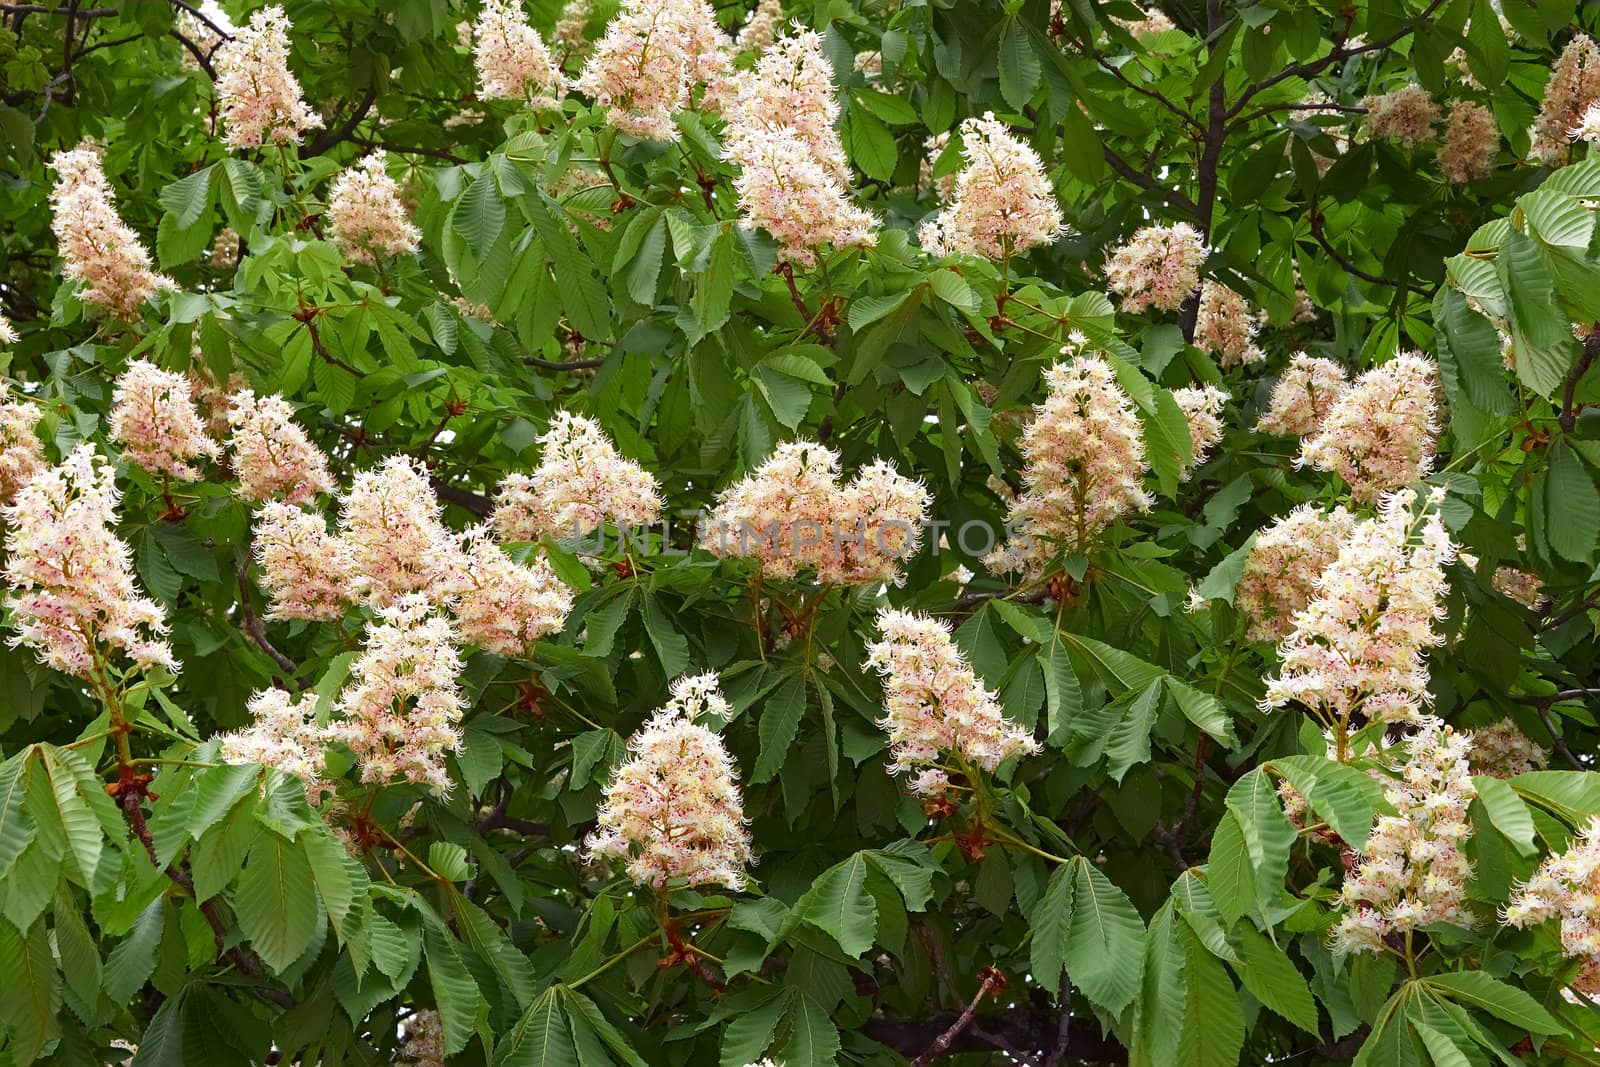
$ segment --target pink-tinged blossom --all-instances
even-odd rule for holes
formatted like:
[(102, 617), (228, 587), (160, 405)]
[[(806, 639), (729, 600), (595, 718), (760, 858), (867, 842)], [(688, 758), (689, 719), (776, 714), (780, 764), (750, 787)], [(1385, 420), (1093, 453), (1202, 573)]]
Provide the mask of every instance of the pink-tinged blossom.
[(778, 35), (783, 15), (782, 0), (760, 0), (737, 35), (734, 46), (737, 52), (760, 52), (772, 44)]
[(452, 787), (443, 763), (444, 754), (458, 748), (461, 740), (457, 725), (466, 706), (457, 684), (462, 662), (456, 648), (457, 633), (449, 620), (436, 612), (427, 597), (412, 592), (377, 610), (377, 618), (368, 625), (364, 647), (351, 666), (351, 679), (335, 705), (343, 717), (329, 729), (332, 737), (348, 745), (355, 755), (364, 783), (384, 784), (398, 778), (446, 792)]
[(1355, 870), (1347, 875), (1341, 892), (1342, 917), (1331, 938), (1336, 949), (1353, 952), (1381, 952), (1386, 938), (1438, 922), (1470, 927), (1475, 921), (1465, 906), (1466, 889), (1474, 868), (1463, 850), (1473, 831), (1467, 810), (1476, 793), (1468, 763), (1473, 738), (1431, 717), (1404, 742), (1405, 759), (1399, 779), (1386, 782), (1385, 795), (1397, 814), (1378, 816)]
[(809, 268), (817, 264), (817, 252), (826, 248), (871, 247), (876, 244), (879, 219), (850, 200), (849, 189), (817, 158), (810, 144), (790, 127), (780, 126), (738, 138), (738, 154), (728, 153), (741, 170), (734, 181), (741, 212), (740, 225), (747, 229), (765, 229), (779, 245), (778, 256), (783, 262)]
[(1180, 388), (1172, 391), (1173, 398), (1183, 412), (1188, 426), (1192, 453), (1190, 459), (1183, 467), (1181, 476), (1186, 479), (1207, 457), (1210, 451), (1222, 438), (1224, 429), (1221, 414), (1229, 398), (1227, 393), (1212, 386), (1206, 386)]
[(593, 8), (592, 0), (568, 0), (563, 7), (561, 15), (552, 32), (551, 43), (561, 49), (565, 55), (569, 56), (577, 53), (583, 49), (586, 43), (586, 35)]
[(330, 534), (322, 512), (307, 512), (296, 506), (274, 501), (265, 504), (255, 518), (253, 551), (270, 604), (266, 618), (330, 621), (339, 618), (350, 600), (352, 564), (343, 540)]
[(1185, 222), (1169, 226), (1148, 226), (1137, 231), (1130, 240), (1112, 251), (1104, 266), (1108, 287), (1121, 297), (1121, 308), (1125, 313), (1136, 314), (1150, 309), (1177, 310), (1199, 283), (1199, 271), (1206, 258), (1207, 250), (1200, 231)]
[(516, 99), (535, 109), (557, 108), (565, 88), (565, 80), (537, 30), (531, 26), (519, 0), (487, 0), (473, 27), (473, 48), (482, 99)]
[(1448, 116), (1444, 138), (1436, 156), (1442, 173), (1451, 184), (1461, 184), (1485, 178), (1493, 173), (1500, 142), (1499, 128), (1492, 113), (1485, 106), (1469, 101), (1458, 101), (1452, 107)]
[(888, 735), (891, 756), (890, 773), (911, 775), (910, 791), (922, 795), (937, 795), (947, 790), (949, 771), (966, 765), (993, 773), (1007, 758), (1039, 752), (1040, 746), (1022, 726), (1006, 719), (996, 695), (981, 682), (955, 644), (945, 623), (929, 616), (885, 609), (877, 618), (882, 640), (868, 646), (867, 665), (882, 675), (884, 688), (884, 716), (878, 724)]
[(304, 783), (308, 798), (313, 805), (319, 804), (324, 795), (334, 791), (334, 785), (324, 777), (324, 762), (329, 733), (316, 722), (317, 693), (309, 692), (296, 699), (282, 689), (270, 688), (256, 693), (246, 705), (253, 722), (240, 730), (219, 735), (222, 761), (232, 764), (257, 764), (278, 769), (299, 779)]
[(10, 383), (0, 379), (0, 505), (9, 504), (21, 488), (36, 474), (48, 466), (42, 443), (35, 432), (42, 413), (37, 403), (12, 398)]
[(1255, 344), (1258, 322), (1244, 297), (1229, 287), (1217, 282), (1208, 281), (1203, 284), (1197, 313), (1194, 340), (1197, 347), (1215, 356), (1223, 368), (1256, 363), (1264, 359), (1264, 352)]
[(1275, 434), (1305, 436), (1315, 431), (1349, 383), (1343, 368), (1333, 360), (1310, 356), (1302, 352), (1295, 354), (1272, 390), (1268, 410), (1257, 423), (1258, 431)]
[(712, 673), (677, 679), (671, 686), (671, 699), (628, 742), (629, 756), (606, 786), (596, 818), (599, 828), (584, 843), (591, 859), (623, 862), (628, 877), (641, 886), (659, 890), (671, 883), (689, 886), (719, 885), (736, 892), (744, 888), (753, 858), (735, 766), (720, 737), (695, 719), (727, 716), (729, 708), (717, 687), (717, 675)]
[(379, 609), (406, 595), (419, 592), (438, 602), (443, 597), (442, 584), (459, 563), (455, 537), (442, 521), (443, 508), (431, 486), (426, 467), (409, 456), (392, 455), (379, 466), (358, 472), (341, 500), (339, 534), (351, 561), (352, 577), (349, 583), (353, 596)]
[(764, 50), (752, 70), (733, 78), (722, 105), (727, 122), (724, 138), (724, 155), (737, 162), (760, 155), (762, 141), (787, 128), (807, 146), (815, 160), (845, 188), (850, 180), (849, 164), (836, 126), (841, 114), (833, 83), (833, 69), (824, 52), (822, 35), (796, 26)]
[(197, 481), (203, 474), (192, 461), (217, 459), (221, 448), (211, 439), (191, 397), (190, 381), (182, 374), (166, 371), (143, 359), (135, 359), (116, 381), (108, 424), (108, 437), (122, 446), (122, 456), (151, 474), (186, 481)]
[(1354, 529), (1356, 517), (1342, 506), (1325, 513), (1310, 505), (1301, 505), (1257, 534), (1235, 590), (1235, 606), (1247, 622), (1246, 637), (1248, 641), (1280, 641), (1292, 632), (1294, 616), (1308, 605), (1316, 593), (1316, 581), (1338, 557), (1342, 542)]
[(1111, 18), (1112, 21), (1137, 39), (1141, 39), (1172, 30), (1176, 28), (1172, 20), (1160, 10), (1141, 9), (1141, 18), (1137, 19)]
[(949, 201), (955, 193), (958, 171), (945, 174), (936, 178), (933, 173), (939, 160), (946, 150), (952, 136), (951, 131), (944, 131), (928, 137), (924, 142), (925, 156), (921, 162), (919, 170), (919, 186), (933, 189), (940, 201)]
[(966, 254), (1000, 261), (1038, 245), (1053, 243), (1063, 231), (1062, 215), (1052, 184), (1036, 151), (1009, 131), (992, 113), (966, 119), (959, 127), (964, 165), (957, 175), (953, 195), (936, 219), (924, 225), (918, 237), (923, 247), (935, 255)]
[(1350, 486), (1351, 495), (1358, 501), (1372, 501), (1383, 492), (1420, 481), (1431, 471), (1438, 432), (1438, 370), (1434, 361), (1417, 353), (1402, 352), (1387, 363), (1365, 373), (1338, 396), (1312, 436), (1303, 439), (1297, 463), (1336, 474)]
[(238, 30), (232, 40), (220, 46), (215, 54), (216, 86), (225, 131), (224, 140), (229, 149), (236, 151), (270, 145), (299, 144), (304, 130), (323, 127), (322, 119), (305, 104), (298, 81), (288, 67), (290, 23), (281, 6), (271, 5), (253, 13), (247, 26)]
[(1600, 104), (1591, 104), (1585, 111), (1579, 123), (1572, 129), (1571, 136), (1573, 140), (1581, 140), (1593, 145), (1600, 145)]
[(721, 493), (702, 533), (702, 545), (718, 556), (753, 558), (766, 578), (786, 581), (808, 571), (818, 583), (850, 585), (900, 581), (899, 569), (918, 549), (930, 499), (922, 485), (899, 474), (892, 464), (880, 461), (867, 465), (849, 484), (839, 484), (839, 454), (823, 445), (803, 440), (781, 443), (761, 465)]
[(483, 525), (469, 530), (460, 541), (460, 555), (446, 583), (452, 615), (464, 641), (507, 658), (523, 657), (536, 640), (560, 631), (573, 607), (573, 594), (542, 556), (527, 565), (513, 560), (493, 540), (491, 528)]
[(233, 392), (227, 416), (232, 433), (227, 444), (237, 482), (236, 492), (244, 499), (259, 502), (280, 498), (291, 504), (307, 504), (320, 494), (333, 492), (334, 485), (325, 457), (294, 420), (294, 409), (278, 394), (259, 398), (248, 388)]
[(1101, 358), (1088, 356), (1057, 364), (1045, 372), (1048, 395), (1020, 440), (1026, 462), (1023, 491), (1011, 504), (1007, 523), (1014, 537), (984, 561), (993, 570), (1019, 570), (1038, 577), (1059, 555), (1084, 551), (1096, 537), (1126, 512), (1148, 508), (1150, 501), (1141, 484), (1148, 469), (1141, 423), (1131, 400), (1117, 382), (1112, 366)]
[(397, 184), (387, 171), (385, 152), (381, 149), (362, 158), (356, 165), (341, 172), (334, 182), (330, 194), (327, 215), (329, 233), (342, 252), (353, 261), (371, 265), (395, 257), (416, 252), (422, 235), (409, 218)]
[(239, 262), (242, 245), (238, 232), (230, 227), (225, 227), (218, 233), (208, 256), (210, 266), (218, 270), (226, 271), (235, 269)]
[(7, 530), (4, 575), (12, 593), (5, 600), (14, 634), (9, 643), (30, 648), (47, 667), (91, 681), (100, 674), (106, 651), (121, 653), (143, 669), (155, 666), (178, 669), (169, 644), (161, 637), (167, 630), (163, 606), (138, 592), (134, 578), (129, 547), (115, 533), (119, 496), (112, 467), (87, 443), (79, 445), (60, 465), (42, 470), (17, 492), (14, 503), (1, 510)]
[(19, 335), (12, 324), (4, 315), (0, 315), (0, 344), (9, 345), (16, 344), (19, 339)]
[(657, 480), (637, 463), (621, 455), (597, 421), (561, 410), (552, 418), (549, 429), (540, 439), (542, 450), (538, 467), (529, 474), (514, 473), (506, 476), (498, 486), (491, 520), (502, 542), (535, 541), (547, 535), (562, 538), (592, 535), (608, 523), (640, 529), (655, 523), (661, 516), (662, 501)]
[(1408, 150), (1435, 139), (1434, 127), (1440, 116), (1439, 108), (1427, 90), (1416, 84), (1386, 93), (1364, 97), (1362, 104), (1367, 111), (1366, 122), (1368, 136), (1373, 140), (1389, 140)]
[(1269, 710), (1299, 703), (1326, 726), (1346, 727), (1358, 716), (1367, 721), (1418, 722), (1430, 700), (1425, 652), (1444, 640), (1434, 624), (1443, 614), (1441, 603), (1447, 584), (1443, 567), (1454, 559), (1456, 550), (1438, 514), (1438, 494), (1414, 517), (1415, 492), (1406, 488), (1383, 497), (1376, 517), (1359, 522), (1342, 544), (1336, 560), (1318, 577), (1314, 599), (1294, 617), (1293, 629), (1280, 645), (1280, 676), (1268, 681), (1262, 707)]
[(585, 64), (574, 85), (606, 109), (607, 122), (621, 132), (649, 140), (676, 141), (680, 135), (673, 121), (674, 114), (689, 107), (693, 90), (697, 84), (719, 83), (726, 78), (730, 67), (731, 40), (718, 28), (714, 13), (705, 0), (625, 0)]
[(437, 1011), (422, 1009), (414, 1012), (401, 1027), (404, 1039), (400, 1052), (400, 1064), (404, 1067), (447, 1067), (442, 1020)]
[(1600, 818), (1591, 817), (1565, 851), (1546, 857), (1532, 877), (1517, 889), (1503, 912), (1504, 923), (1522, 929), (1558, 919), (1562, 955), (1579, 963), (1579, 970), (1568, 984), (1574, 991), (1590, 996), (1600, 994)]
[(1570, 155), (1570, 141), (1576, 129), (1583, 125), (1584, 117), (1590, 106), (1600, 101), (1600, 47), (1592, 38), (1580, 33), (1572, 38), (1552, 67), (1537, 116), (1530, 132), (1531, 142), (1529, 157), (1536, 161), (1558, 166), (1567, 162)]
[(63, 262), (63, 276), (82, 285), (81, 300), (125, 321), (137, 319), (149, 298), (159, 290), (175, 288), (173, 280), (152, 271), (150, 257), (135, 231), (122, 221), (116, 210), (115, 194), (102, 169), (102, 149), (87, 139), (74, 149), (57, 153), (48, 164), (57, 175), (49, 197), (52, 213), (52, 227)]
[(1492, 587), (1503, 595), (1531, 610), (1536, 610), (1547, 602), (1542, 581), (1535, 575), (1525, 570), (1508, 566), (1501, 566), (1496, 569), (1491, 580)]
[(1545, 769), (1549, 759), (1549, 751), (1522, 732), (1514, 720), (1508, 717), (1474, 731), (1470, 760), (1475, 773), (1506, 779), (1531, 771)]

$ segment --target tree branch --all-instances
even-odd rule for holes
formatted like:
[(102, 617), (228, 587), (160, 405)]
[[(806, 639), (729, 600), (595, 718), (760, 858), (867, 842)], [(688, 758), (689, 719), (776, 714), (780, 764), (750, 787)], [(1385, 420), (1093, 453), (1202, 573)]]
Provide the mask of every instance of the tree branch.
[(1369, 273), (1354, 265), (1333, 246), (1326, 236), (1324, 227), (1325, 217), (1314, 202), (1308, 217), (1311, 234), (1334, 262), (1347, 272), (1361, 279), (1374, 284), (1389, 285), (1394, 284), (1383, 277)]
[(493, 501), (488, 497), (473, 491), (451, 485), (435, 475), (430, 475), (430, 484), (438, 496), (449, 503), (454, 504), (480, 518), (487, 518), (494, 510)]
[(298, 688), (297, 664), (273, 646), (266, 634), (263, 624), (253, 610), (248, 579), (248, 562), (238, 568), (237, 579), (241, 617), (241, 627), (257, 646), (282, 670), (287, 674), (289, 680)]
[[(969, 1025), (954, 1036), (945, 1051), (951, 1054), (1004, 1051), (1006, 1045), (1041, 1057), (1057, 1048), (1062, 1025), (1057, 1012), (1046, 1007), (1025, 1004), (982, 1015), (974, 1013)], [(907, 1057), (921, 1053), (952, 1028), (962, 1015), (947, 1011), (923, 1020), (871, 1018), (860, 1026), (858, 1032)], [(1084, 1026), (1071, 1029), (1061, 1063), (1114, 1065), (1127, 1063), (1127, 1052), (1117, 1041), (1099, 1037), (1094, 1027)]]
[(350, 138), (356, 129), (369, 113), (375, 102), (378, 90), (378, 82), (375, 77), (369, 85), (363, 98), (349, 116), (336, 127), (328, 128), (314, 140), (302, 146), (300, 154), (302, 158), (310, 158), (321, 154)]
[(1578, 384), (1600, 354), (1600, 324), (1594, 324), (1584, 341), (1582, 354), (1565, 381), (1562, 404), (1558, 421), (1564, 432), (1572, 434), (1576, 425), (1575, 395)]

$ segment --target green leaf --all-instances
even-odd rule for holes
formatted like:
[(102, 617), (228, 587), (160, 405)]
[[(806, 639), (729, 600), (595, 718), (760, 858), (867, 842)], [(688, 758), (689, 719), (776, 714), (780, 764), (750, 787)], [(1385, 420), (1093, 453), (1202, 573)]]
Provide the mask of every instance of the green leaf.
[(1235, 968), (1245, 988), (1268, 1008), (1315, 1037), (1319, 1033), (1318, 1013), (1306, 980), (1284, 952), (1249, 924), (1241, 924), (1237, 931), (1243, 963)]
[(893, 312), (910, 297), (915, 290), (903, 290), (899, 292), (876, 296), (865, 295), (856, 297), (849, 302), (846, 318), (852, 332), (859, 332), (867, 326), (883, 318)]
[(1545, 533), (1550, 546), (1564, 558), (1580, 563), (1591, 562), (1600, 536), (1600, 492), (1593, 478), (1571, 448), (1563, 440), (1550, 449), (1550, 470), (1546, 482)]
[(102, 987), (109, 1000), (118, 1005), (129, 1002), (149, 979), (156, 966), (158, 950), (163, 937), (166, 900), (159, 896), (142, 911), (128, 935), (113, 948), (105, 962)]
[(29, 761), (33, 758), (32, 750), (25, 750), (14, 755), (0, 765), (0, 882), (4, 882), (17, 859), (34, 838), (35, 830), (33, 821), (25, 812), (23, 806)]
[(1196, 588), (1197, 595), (1207, 600), (1222, 600), (1233, 605), (1236, 587), (1248, 561), (1250, 551), (1256, 538), (1253, 533), (1245, 542), (1213, 567)]
[(1269, 766), (1283, 773), (1293, 787), (1305, 797), (1312, 810), (1327, 823), (1347, 844), (1356, 849), (1364, 847), (1377, 814), (1393, 814), (1393, 808), (1384, 797), (1382, 787), (1357, 768), (1320, 757), (1301, 755), (1274, 760)]
[(618, 248), (612, 267), (613, 274), (621, 274), (628, 293), (636, 302), (648, 306), (653, 305), (666, 246), (667, 228), (665, 217), (658, 211), (648, 210), (641, 213), (629, 226)]
[(1482, 971), (1462, 971), (1433, 975), (1423, 980), (1423, 984), (1447, 997), (1482, 1009), (1505, 1021), (1535, 1034), (1561, 1034), (1566, 1029), (1529, 994)]
[(0, 997), (0, 1018), (8, 1031), (7, 1053), (10, 1062), (19, 1065), (32, 1063), (60, 1033), (61, 984), (43, 921), (38, 921), (22, 934), (8, 924), (0, 921), (0, 973), (5, 975), (5, 995)]
[(1049, 641), (1047, 649), (1039, 654), (1039, 663), (1043, 669), (1046, 705), (1047, 742), (1054, 747), (1059, 747), (1066, 743), (1073, 721), (1082, 714), (1083, 700), (1080, 683), (1070, 655), (1061, 639), (1057, 636)]
[(833, 1067), (837, 1064), (841, 1046), (839, 1034), (826, 1009), (807, 992), (795, 991), (791, 997), (787, 1019), (790, 1035), (782, 1051), (780, 1061), (787, 1067)]
[(1109, 775), (1120, 784), (1128, 770), (1136, 764), (1148, 762), (1151, 757), (1150, 735), (1161, 707), (1164, 694), (1159, 680), (1149, 684), (1113, 728), (1106, 747)]
[(1491, 824), (1510, 841), (1517, 851), (1526, 856), (1535, 856), (1538, 852), (1532, 815), (1526, 803), (1509, 783), (1499, 778), (1481, 775), (1473, 777), (1478, 801)]
[(158, 194), (158, 204), (171, 215), (179, 228), (186, 229), (198, 222), (210, 201), (209, 194), (213, 166), (208, 166), (168, 185)]
[(450, 215), (450, 227), (465, 241), (475, 260), (482, 262), (501, 234), (506, 221), (506, 206), (491, 172), (486, 168), (468, 187), (455, 204)]
[(1229, 717), (1221, 702), (1211, 695), (1168, 675), (1167, 686), (1180, 710), (1189, 720), (1227, 748), (1232, 748), (1237, 740)]
[(794, 915), (830, 933), (848, 955), (858, 958), (872, 947), (877, 925), (877, 906), (865, 885), (869, 868), (867, 856), (859, 852), (821, 874), (795, 905)]
[(1042, 71), (1040, 60), (1028, 30), (1019, 17), (1013, 16), (1007, 20), (1001, 34), (998, 67), (999, 82), (1002, 96), (1012, 109), (1019, 112), (1030, 102), (1039, 83)]
[(733, 291), (736, 260), (735, 238), (731, 232), (724, 230), (712, 241), (707, 268), (696, 276), (690, 305), (695, 330), (690, 331), (690, 344), (696, 343), (728, 322)]
[(1033, 976), (1043, 990), (1052, 991), (1056, 988), (1063, 967), (1074, 911), (1075, 875), (1069, 864), (1056, 867), (1029, 918), (1030, 928), (1030, 959)]
[(1214, 834), (1207, 864), (1206, 882), (1219, 913), (1230, 926), (1254, 907), (1257, 901), (1259, 879), (1248, 850), (1239, 815), (1231, 810), (1220, 821)]
[(303, 852), (292, 842), (270, 832), (261, 836), (252, 848), (236, 893), (236, 908), (241, 928), (262, 960), (275, 971), (281, 973), (297, 960), (310, 944), (316, 932), (319, 915), (315, 885)]
[(788, 677), (765, 701), (758, 726), (760, 750), (751, 778), (752, 783), (759, 784), (772, 780), (786, 763), (806, 709), (806, 688), (803, 675), (795, 674)]
[(579, 1067), (579, 1061), (555, 988), (544, 992), (528, 1009), (497, 1046), (493, 1061), (494, 1067)]
[(481, 996), (478, 987), (467, 968), (457, 944), (437, 917), (425, 911), (423, 927), (423, 946), (428, 965), (429, 979), (442, 1024), (446, 1055), (453, 1055), (466, 1047), (472, 1036)]
[(1243, 841), (1257, 876), (1257, 895), (1263, 900), (1273, 900), (1282, 889), (1291, 852), (1297, 837), (1297, 832), (1284, 813), (1273, 780), (1257, 767), (1246, 773), (1229, 788), (1225, 805), (1237, 818)]
[(1175, 1062), (1190, 1067), (1234, 1067), (1238, 1064), (1244, 1036), (1243, 1012), (1236, 991), (1223, 966), (1203, 945), (1197, 935), (1185, 927), (1186, 959), (1184, 971), (1185, 1005)]
[(1131, 1002), (1139, 989), (1143, 958), (1142, 945), (1145, 932), (1143, 923), (1127, 896), (1093, 864), (1080, 855), (1072, 858), (1073, 900), (1063, 957), (1070, 979), (1097, 1005), (1116, 1015)]
[(1577, 357), (1578, 345), (1566, 320), (1553, 313), (1554, 291), (1545, 252), (1535, 241), (1517, 230), (1510, 229), (1495, 264), (1510, 301), (1512, 335), (1516, 350), (1516, 371), (1518, 378), (1533, 391), (1546, 398), (1554, 396)]
[(684, 672), (688, 665), (688, 642), (654, 595), (645, 594), (642, 615), (646, 632), (660, 660), (663, 672), (669, 678), (676, 678)]
[(1501, 357), (1500, 335), (1489, 320), (1471, 309), (1462, 293), (1452, 286), (1441, 289), (1435, 305), (1435, 318), (1441, 329), (1439, 348), (1441, 375), (1452, 398), (1462, 393), (1473, 406), (1484, 412), (1504, 414), (1510, 411), (1513, 401)]
[(722, 1033), (720, 1067), (746, 1067), (764, 1058), (772, 1042), (777, 1025), (788, 1008), (788, 998), (781, 994), (774, 993), (754, 1008), (740, 1012), (732, 1018)]
[(1513, 789), (1527, 801), (1554, 814), (1570, 825), (1576, 827), (1588, 821), (1590, 817), (1600, 815), (1600, 775), (1581, 771), (1531, 771), (1513, 777), (1509, 782)]
[(1183, 412), (1168, 390), (1159, 389), (1155, 391), (1154, 411), (1141, 411), (1147, 455), (1151, 468), (1156, 475), (1162, 494), (1169, 497), (1176, 495), (1182, 471), (1192, 460), (1192, 442), (1187, 420)]
[(1413, 1028), (1424, 1044), (1435, 1067), (1472, 1067), (1472, 1062), (1451, 1039), (1439, 1031), (1418, 1020), (1411, 1020)]
[(576, 1030), (580, 1020), (592, 1028), (613, 1055), (629, 1067), (646, 1067), (645, 1062), (623, 1036), (588, 997), (567, 987), (561, 988), (568, 1015)]
[(853, 162), (868, 177), (885, 182), (892, 180), (898, 161), (898, 153), (893, 135), (885, 124), (865, 109), (851, 108), (846, 125), (846, 139)]

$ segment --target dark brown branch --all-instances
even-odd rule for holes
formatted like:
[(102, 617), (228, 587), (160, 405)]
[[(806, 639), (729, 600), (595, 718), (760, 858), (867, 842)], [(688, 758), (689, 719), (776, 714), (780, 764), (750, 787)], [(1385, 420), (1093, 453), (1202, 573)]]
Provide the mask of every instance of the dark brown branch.
[(1059, 987), (1059, 1024), (1056, 1042), (1044, 1061), (1044, 1067), (1059, 1067), (1070, 1046), (1071, 1016), (1071, 985), (1069, 975), (1063, 971)]
[(1344, 47), (1348, 27), (1336, 37), (1336, 44), (1327, 56), (1288, 67), (1261, 82), (1247, 87), (1225, 116), (1228, 120), (1236, 117), (1254, 95), (1291, 78), (1315, 76), (1335, 63), (1354, 56), (1387, 48), (1414, 32), (1416, 27), (1425, 22), (1443, 4), (1444, 0), (1433, 0), (1412, 22), (1382, 39), (1354, 47)]
[(215, 81), (217, 76), (209, 54), (195, 42), (176, 30), (172, 30), (168, 33), (184, 46), (211, 80)]
[(606, 361), (605, 357), (568, 361), (552, 361), (534, 357), (524, 357), (523, 362), (528, 365), (543, 369), (555, 371), (570, 371), (590, 369), (595, 369), (603, 366)]
[(203, 13), (199, 8), (181, 0), (168, 0), (174, 6), (186, 12), (209, 29), (223, 41), (231, 41), (234, 37)]
[(1149, 174), (1135, 168), (1109, 146), (1103, 146), (1103, 156), (1113, 171), (1136, 186), (1159, 194), (1175, 207), (1193, 216), (1199, 217), (1199, 209), (1195, 202), (1179, 191), (1165, 186)]
[(467, 161), (445, 150), (414, 146), (405, 146), (356, 137), (352, 139), (354, 143), (369, 150), (382, 149), (399, 155), (416, 155), (442, 159), (454, 164), (461, 164)]
[[(1024, 1004), (987, 1014), (975, 1014), (972, 1024), (952, 1038), (947, 1053), (960, 1053), (1005, 1051), (997, 1037), (1007, 1045), (1034, 1055), (1043, 1055), (1056, 1048), (1061, 1027), (1057, 1011), (1049, 1007)], [(877, 1018), (866, 1021), (858, 1029), (863, 1035), (907, 1057), (918, 1054), (950, 1029), (960, 1017), (957, 1013), (945, 1012), (923, 1020)], [(1092, 1027), (1084, 1026), (1071, 1029), (1062, 1062), (1078, 1064), (1126, 1064), (1127, 1051), (1116, 1041), (1099, 1037)]]
[(1573, 433), (1576, 423), (1575, 392), (1580, 381), (1600, 355), (1600, 324), (1594, 324), (1584, 341), (1582, 354), (1565, 381), (1562, 404), (1558, 419), (1560, 425), (1565, 433)]
[(447, 502), (460, 507), (479, 518), (487, 518), (494, 509), (493, 501), (484, 495), (462, 488), (451, 485), (436, 476), (430, 475), (430, 483), (438, 496)]
[(1556, 750), (1570, 766), (1578, 770), (1589, 770), (1571, 751), (1554, 722), (1548, 704), (1541, 704), (1536, 706), (1536, 711), (1552, 739), (1552, 743)]
[(375, 102), (378, 90), (378, 81), (374, 77), (361, 101), (347, 118), (337, 126), (327, 129), (315, 139), (303, 146), (300, 153), (301, 158), (310, 158), (321, 154), (338, 145), (352, 136), (359, 125), (369, 114)]
[(910, 1067), (926, 1067), (949, 1050), (956, 1038), (971, 1025), (977, 1009), (982, 1000), (992, 992), (997, 993), (1008, 985), (998, 970), (992, 967), (985, 967), (978, 991), (954, 1022), (944, 1031), (937, 1036), (927, 1049), (911, 1061)]
[(253, 610), (248, 577), (248, 563), (238, 568), (237, 577), (242, 629), (252, 640), (288, 677), (293, 684), (300, 685), (296, 676), (297, 664), (274, 647), (267, 636), (263, 625)]
[(121, 12), (115, 8), (101, 8), (72, 11), (70, 7), (54, 7), (38, 4), (14, 4), (0, 3), (0, 12), (11, 14), (73, 14), (75, 18), (86, 19), (115, 16)]
[(1352, 275), (1374, 284), (1389, 285), (1393, 284), (1383, 277), (1371, 274), (1354, 265), (1333, 246), (1326, 236), (1324, 227), (1325, 217), (1313, 203), (1308, 219), (1312, 235), (1335, 263)]

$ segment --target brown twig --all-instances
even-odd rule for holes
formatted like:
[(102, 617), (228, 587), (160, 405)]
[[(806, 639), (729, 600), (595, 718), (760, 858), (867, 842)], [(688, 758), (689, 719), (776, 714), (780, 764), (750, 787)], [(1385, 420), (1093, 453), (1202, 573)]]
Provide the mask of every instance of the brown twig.
[(1600, 354), (1600, 324), (1594, 324), (1584, 341), (1582, 354), (1565, 381), (1562, 404), (1557, 420), (1565, 433), (1571, 433), (1575, 430), (1577, 414), (1575, 404), (1575, 395), (1578, 384)]
[(992, 993), (998, 994), (1008, 984), (1000, 971), (993, 967), (986, 967), (982, 972), (982, 979), (977, 992), (954, 1023), (937, 1037), (924, 1052), (911, 1061), (910, 1067), (927, 1067), (933, 1060), (947, 1052), (955, 1040), (972, 1022), (978, 1006), (983, 999)]
[(282, 670), (287, 674), (289, 680), (298, 687), (297, 666), (294, 661), (275, 648), (268, 638), (261, 620), (256, 615), (252, 607), (248, 577), (248, 563), (240, 566), (237, 572), (237, 580), (242, 629), (263, 652)]

